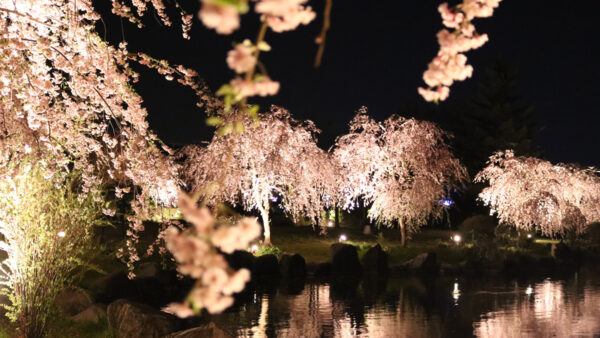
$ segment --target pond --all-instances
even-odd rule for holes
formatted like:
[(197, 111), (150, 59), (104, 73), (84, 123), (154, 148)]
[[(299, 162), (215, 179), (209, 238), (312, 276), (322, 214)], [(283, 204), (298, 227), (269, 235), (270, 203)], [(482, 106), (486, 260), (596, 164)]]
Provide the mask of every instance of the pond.
[(390, 277), (383, 281), (354, 280), (347, 278), (331, 282), (310, 281), (293, 283), (282, 282), (276, 287), (264, 287), (248, 292), (245, 300), (227, 312), (211, 318), (217, 325), (232, 335), (239, 337), (465, 337), (473, 336), (486, 337), (600, 337), (600, 273), (587, 269), (564, 276), (506, 279), (499, 277), (420, 278), (416, 277)]

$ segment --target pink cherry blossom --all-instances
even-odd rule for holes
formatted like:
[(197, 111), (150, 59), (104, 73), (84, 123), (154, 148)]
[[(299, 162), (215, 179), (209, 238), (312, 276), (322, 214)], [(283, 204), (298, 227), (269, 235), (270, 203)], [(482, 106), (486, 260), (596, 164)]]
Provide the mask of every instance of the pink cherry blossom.
[(209, 28), (215, 29), (220, 34), (230, 34), (240, 26), (240, 19), (238, 10), (234, 6), (228, 5), (216, 5), (210, 0), (202, 0), (202, 6), (198, 14), (201, 21)]
[(233, 50), (229, 51), (226, 60), (229, 67), (238, 73), (245, 73), (251, 70), (255, 66), (257, 57), (253, 56), (252, 49), (248, 46), (244, 44), (237, 44)]
[(420, 87), (418, 89), (419, 94), (424, 97), (425, 100), (430, 102), (443, 101), (449, 96), (450, 89), (448, 87), (444, 86), (439, 86), (435, 89), (428, 89)]
[(257, 80), (246, 80), (240, 77), (236, 77), (229, 83), (240, 97), (249, 97), (257, 95), (262, 96), (266, 96), (275, 95), (279, 90), (279, 82), (273, 81), (268, 76), (264, 76)]
[(164, 236), (167, 247), (173, 255), (178, 264), (178, 271), (183, 274), (198, 279), (188, 297), (188, 301), (181, 304), (175, 303), (164, 309), (183, 317), (193, 314), (189, 305), (193, 304), (195, 308), (205, 308), (211, 313), (216, 313), (222, 311), (233, 304), (232, 294), (241, 291), (250, 279), (250, 274), (248, 270), (232, 271), (221, 254), (217, 250), (230, 253), (237, 249), (245, 249), (260, 233), (260, 227), (254, 218), (242, 218), (235, 224), (230, 224), (224, 220), (215, 220), (206, 207), (198, 207), (189, 196), (181, 195), (179, 199), (179, 205), (185, 219), (195, 226), (181, 233), (174, 225), (166, 229)]
[(430, 88), (419, 88), (418, 92), (427, 101), (444, 101), (448, 96), (450, 87), (454, 81), (462, 81), (472, 76), (473, 67), (466, 64), (466, 57), (462, 53), (479, 48), (489, 40), (487, 34), (480, 35), (476, 33), (474, 25), (469, 21), (476, 17), (490, 17), (501, 0), (465, 0), (460, 4), (450, 9), (447, 3), (442, 3), (438, 8), (445, 26), (455, 30), (451, 31), (444, 29), (438, 32), (437, 37), (440, 49), (433, 61), (429, 63), (428, 68), (423, 75), (423, 79)]
[(443, 20), (443, 24), (447, 27), (457, 29), (462, 23), (464, 19), (464, 14), (460, 12), (455, 12), (449, 8), (447, 3), (442, 3), (438, 8)]
[(308, 1), (306, 0), (261, 0), (254, 6), (257, 13), (263, 14), (263, 18), (268, 24), (271, 29), (276, 32), (281, 32), (295, 29), (301, 24), (307, 25), (309, 23), (315, 18), (316, 14), (312, 11), (311, 7), (305, 7), (302, 5)]
[(190, 317), (195, 315), (194, 311), (193, 310), (188, 304), (174, 303), (170, 303), (165, 307), (161, 309), (164, 312), (166, 312), (177, 316), (181, 318), (185, 318)]

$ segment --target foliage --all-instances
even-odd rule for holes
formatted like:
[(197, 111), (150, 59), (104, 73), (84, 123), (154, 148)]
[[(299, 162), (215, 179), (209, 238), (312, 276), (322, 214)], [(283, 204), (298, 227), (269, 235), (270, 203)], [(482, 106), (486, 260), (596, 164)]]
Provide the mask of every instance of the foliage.
[(48, 336), (50, 338), (74, 337), (97, 338), (115, 338), (115, 333), (109, 324), (107, 318), (103, 317), (98, 320), (98, 322), (77, 322), (68, 317), (66, 318), (62, 318), (51, 324), (53, 324), (49, 329)]
[(295, 219), (302, 214), (318, 224), (323, 209), (330, 205), (335, 183), (335, 165), (326, 152), (317, 147), (315, 135), (319, 132), (311, 121), (300, 122), (292, 119), (287, 111), (273, 106), (270, 114), (259, 114), (256, 123), (247, 118), (243, 132), (228, 135), (223, 137), (215, 136), (207, 147), (189, 146), (181, 151), (187, 157), (183, 165), (183, 176), (191, 190), (201, 193), (204, 201), (209, 205), (215, 206), (223, 202), (228, 202), (234, 205), (242, 205), (247, 211), (258, 210), (261, 214), (265, 231), (265, 244), (270, 242), (269, 213), (271, 199), (277, 200), (281, 209)]
[(6, 306), (9, 318), (16, 322), (22, 333), (29, 337), (42, 336), (46, 329), (47, 320), (53, 309), (53, 301), (59, 290), (70, 283), (75, 270), (85, 264), (84, 260), (95, 247), (92, 237), (92, 228), (102, 222), (102, 197), (99, 191), (81, 196), (82, 182), (80, 175), (71, 174), (64, 178), (47, 178), (42, 164), (20, 166), (17, 174), (9, 180), (0, 180), (0, 232), (3, 237), (0, 247), (8, 255), (0, 267), (2, 275), (2, 292), (9, 296), (12, 305)]
[(496, 228), (494, 232), (495, 241), (499, 244), (504, 245), (511, 245), (514, 239), (519, 237), (519, 231), (515, 228), (506, 224), (499, 224)]
[(379, 232), (377, 235), (377, 243), (381, 246), (384, 251), (388, 251), (391, 245), (391, 241), (386, 238), (385, 237), (383, 232)]
[(589, 243), (590, 246), (600, 249), (600, 222), (596, 222), (586, 226), (586, 229), (584, 237)]
[(470, 172), (474, 175), (483, 168), (490, 154), (499, 150), (512, 149), (518, 156), (537, 156), (541, 153), (534, 143), (535, 136), (541, 128), (532, 122), (533, 112), (533, 106), (526, 104), (521, 104), (519, 98), (515, 94), (517, 86), (517, 72), (499, 61), (495, 61), (484, 69), (485, 75), (483, 80), (477, 84), (477, 96), (471, 102), (469, 106), (457, 112), (456, 127), (460, 129), (463, 139), (459, 139), (457, 133), (457, 147), (461, 147), (463, 157), (469, 168)]
[(260, 248), (255, 252), (254, 253), (255, 256), (261, 256), (269, 254), (271, 254), (279, 257), (283, 252), (279, 247), (275, 246), (266, 246)]
[(475, 215), (465, 219), (459, 226), (458, 229), (463, 236), (464, 240), (471, 240), (476, 243), (480, 242), (485, 243), (491, 241), (495, 236), (495, 229), (497, 225), (496, 221), (493, 217), (485, 215)]
[(407, 119), (394, 115), (382, 123), (374, 122), (366, 113), (366, 108), (361, 108), (350, 124), (350, 133), (338, 138), (333, 155), (341, 167), (340, 178), (340, 194), (339, 198), (345, 209), (353, 209), (359, 200), (371, 205), (368, 216), (372, 220), (391, 227), (397, 220), (403, 230), (405, 226), (411, 231), (418, 229), (430, 217), (440, 219), (443, 215), (443, 209), (439, 204), (439, 200), (447, 196), (449, 190), (460, 185), (467, 180), (466, 170), (452, 154), (446, 140), (450, 136), (430, 122)]
[(541, 231), (542, 235), (553, 236), (557, 235), (564, 236), (569, 230), (578, 233), (583, 231), (586, 224), (600, 219), (600, 180), (594, 168), (582, 169), (574, 165), (560, 164), (554, 165), (549, 162), (530, 157), (521, 157), (515, 156), (513, 151), (508, 150), (504, 152), (499, 152), (491, 156), (487, 167), (482, 170), (475, 178), (475, 182), (486, 182), (490, 185), (480, 193), (479, 198), (486, 205), (490, 207), (492, 214), (497, 214), (500, 222), (512, 225), (518, 229), (528, 231), (535, 229)]

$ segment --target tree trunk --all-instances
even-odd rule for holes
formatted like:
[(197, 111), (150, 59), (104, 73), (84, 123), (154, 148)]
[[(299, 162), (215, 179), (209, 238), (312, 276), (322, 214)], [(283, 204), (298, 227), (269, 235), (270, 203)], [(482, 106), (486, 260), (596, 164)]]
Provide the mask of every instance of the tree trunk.
[(399, 221), (401, 233), (401, 245), (402, 247), (406, 247), (406, 229), (403, 220), (401, 220)]
[(269, 202), (267, 202), (265, 207), (260, 210), (264, 231), (264, 240), (263, 245), (266, 246), (272, 246), (271, 241), (271, 234), (269, 220)]
[(339, 208), (336, 204), (334, 211), (335, 209), (335, 227), (338, 228), (339, 228), (340, 224), (339, 219)]
[(362, 218), (362, 222), (361, 226), (365, 226), (363, 225), (367, 224), (368, 212), (368, 211), (367, 207), (364, 201), (362, 204), (363, 209)]

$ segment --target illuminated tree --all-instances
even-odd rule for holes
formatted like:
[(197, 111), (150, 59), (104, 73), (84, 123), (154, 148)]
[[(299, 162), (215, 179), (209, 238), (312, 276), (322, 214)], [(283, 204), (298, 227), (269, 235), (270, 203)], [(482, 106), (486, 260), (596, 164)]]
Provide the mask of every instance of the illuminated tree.
[(56, 294), (72, 280), (74, 271), (82, 267), (87, 257), (97, 249), (92, 236), (94, 226), (101, 225), (103, 202), (99, 191), (88, 193), (86, 198), (81, 198), (82, 181), (78, 175), (72, 174), (65, 179), (45, 177), (46, 171), (42, 164), (38, 163), (33, 165), (27, 164), (21, 165), (11, 179), (0, 181), (0, 250), (4, 251), (7, 257), (0, 265), (0, 288), (2, 293), (8, 296), (11, 304), (5, 305), (8, 317), (17, 324), (22, 334), (28, 337), (40, 337), (44, 335), (48, 317), (51, 312)]
[(491, 156), (487, 166), (475, 178), (475, 182), (485, 182), (489, 184), (479, 195), (479, 199), (486, 205), (490, 207), (490, 214), (496, 214), (502, 223), (508, 224), (520, 229), (529, 230), (536, 229), (549, 236), (564, 235), (568, 231), (580, 232), (584, 230), (586, 224), (600, 219), (600, 181), (596, 169), (592, 168), (583, 169), (571, 164), (554, 164), (537, 158), (515, 156), (511, 149), (504, 152), (498, 152)]
[(269, 114), (259, 114), (257, 122), (246, 118), (243, 132), (230, 134), (222, 137), (215, 136), (207, 147), (190, 146), (182, 151), (187, 157), (183, 167), (183, 174), (192, 191), (202, 192), (206, 203), (213, 206), (223, 202), (228, 202), (234, 205), (242, 205), (247, 211), (256, 210), (260, 212), (264, 228), (265, 245), (270, 245), (270, 236), (269, 213), (271, 199), (281, 198), (279, 206), (292, 217), (305, 216), (312, 220), (314, 224), (318, 224), (321, 212), (330, 203), (335, 179), (334, 166), (327, 153), (316, 146), (315, 135), (319, 132), (310, 121), (300, 122), (291, 118), (288, 112), (274, 106)]
[[(148, 217), (158, 205), (175, 205), (178, 189), (177, 168), (168, 154), (169, 150), (149, 131), (142, 100), (132, 89), (131, 84), (137, 80), (137, 74), (130, 69), (129, 62), (133, 60), (156, 69), (167, 78), (177, 77), (179, 81), (195, 89), (199, 95), (203, 89), (192, 72), (182, 67), (174, 68), (141, 54), (130, 54), (123, 43), (117, 49), (104, 43), (93, 30), (99, 16), (87, 1), (53, 1), (1, 0), (0, 6), (0, 94), (3, 98), (0, 104), (0, 147), (1, 179), (10, 179), (15, 173), (11, 171), (26, 155), (44, 159), (48, 165), (43, 167), (46, 176), (63, 175), (73, 170), (80, 172), (83, 182), (81, 193), (83, 198), (98, 186), (107, 184), (114, 185), (117, 199), (128, 193), (132, 199), (133, 215), (128, 216), (131, 224), (126, 248), (122, 253), (132, 263), (139, 259), (135, 246), (139, 231), (143, 230), (142, 219)], [(114, 215), (117, 210), (106, 208), (105, 214)]]
[(434, 124), (430, 122), (407, 119), (395, 115), (380, 124), (369, 118), (363, 106), (350, 123), (350, 133), (337, 139), (334, 154), (342, 169), (339, 176), (341, 185), (341, 201), (346, 209), (352, 209), (358, 200), (363, 200), (366, 205), (370, 205), (368, 217), (378, 223), (392, 227), (394, 222), (398, 222), (402, 235), (402, 245), (406, 244), (406, 231), (416, 231), (427, 219), (443, 217), (443, 209), (439, 204), (440, 199), (447, 197), (448, 191), (467, 180), (466, 170), (453, 155), (446, 140), (449, 136)]

